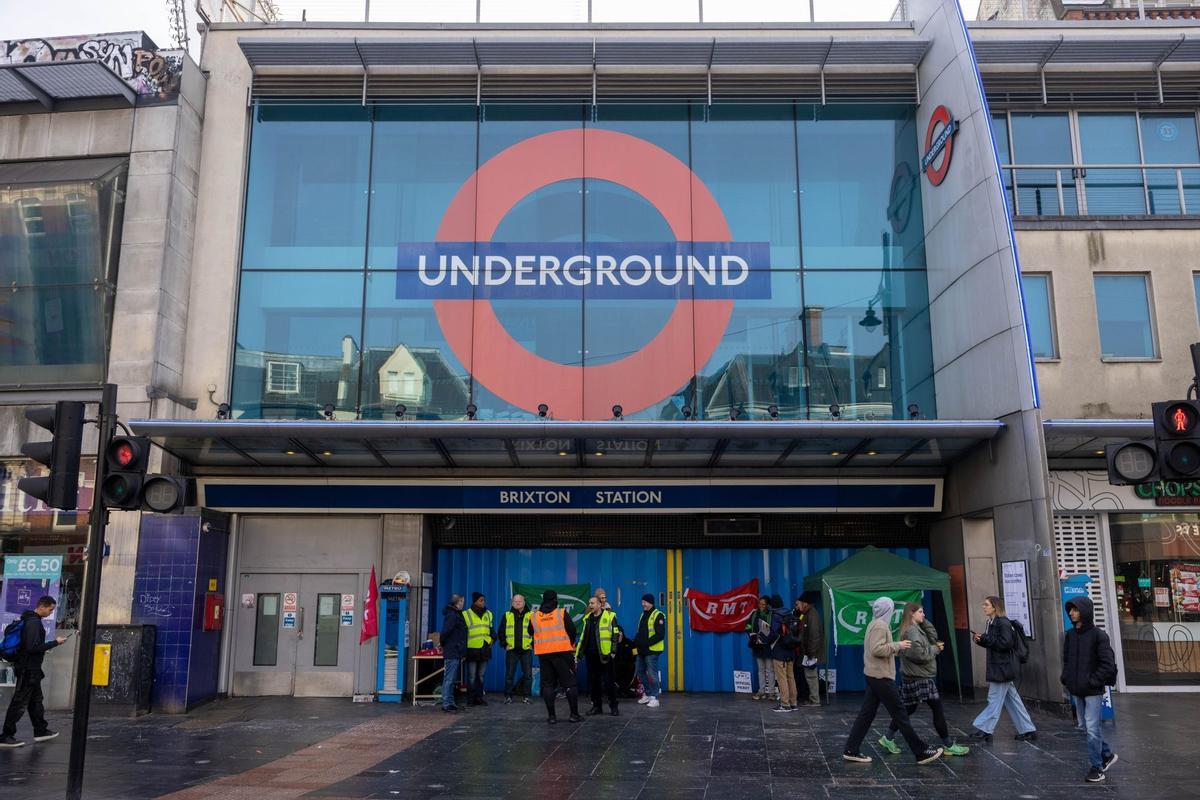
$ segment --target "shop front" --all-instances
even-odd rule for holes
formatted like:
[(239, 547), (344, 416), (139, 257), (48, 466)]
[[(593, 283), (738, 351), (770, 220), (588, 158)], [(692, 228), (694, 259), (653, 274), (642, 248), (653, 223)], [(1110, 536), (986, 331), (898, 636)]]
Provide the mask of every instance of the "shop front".
[(1105, 472), (1051, 472), (1054, 493), (1056, 548), (1060, 569), (1067, 574), (1089, 574), (1093, 579), (1088, 591), (1103, 610), (1103, 624), (1112, 638), (1122, 667), (1119, 688), (1128, 691), (1200, 691), (1200, 486), (1190, 482), (1165, 481), (1133, 487), (1109, 486)]

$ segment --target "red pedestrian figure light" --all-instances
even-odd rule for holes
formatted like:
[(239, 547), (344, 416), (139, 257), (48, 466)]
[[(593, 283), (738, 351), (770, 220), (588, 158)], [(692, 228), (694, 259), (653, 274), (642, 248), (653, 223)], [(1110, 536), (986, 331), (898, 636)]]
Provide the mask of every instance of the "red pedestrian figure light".
[(1188, 423), (1188, 416), (1182, 407), (1177, 407), (1172, 417), (1173, 424), (1176, 432), (1187, 432), (1189, 428)]

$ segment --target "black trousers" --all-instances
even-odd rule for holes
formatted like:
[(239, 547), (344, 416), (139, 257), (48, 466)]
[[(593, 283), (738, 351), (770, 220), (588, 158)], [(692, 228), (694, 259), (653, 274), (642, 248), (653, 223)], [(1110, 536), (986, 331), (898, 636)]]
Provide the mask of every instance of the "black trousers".
[[(949, 737), (948, 727), (945, 719), (943, 706), (940, 698), (936, 699), (929, 699), (925, 701), (932, 711), (934, 727), (938, 734), (944, 741), (948, 741)], [(909, 717), (917, 710), (920, 704), (913, 704), (905, 707), (905, 711)], [(899, 728), (899, 726), (894, 718), (889, 725), (889, 734), (894, 735)]]
[[(517, 652), (510, 649), (505, 652), (505, 675), (504, 694), (505, 698), (511, 698), (515, 692), (518, 696), (528, 696), (530, 692), (530, 685), (532, 670), (532, 651), (526, 650)], [(521, 669), (521, 680), (514, 685), (515, 672), (518, 665)]]
[(550, 717), (555, 717), (555, 702), (558, 689), (564, 689), (572, 716), (578, 714), (578, 693), (574, 668), (574, 653), (560, 652), (539, 656), (541, 680), (541, 693)]
[(809, 688), (803, 665), (804, 656), (798, 654), (793, 664), (793, 672), (795, 681), (797, 698), (796, 699), (798, 703), (807, 702), (810, 698)]
[(862, 707), (852, 727), (845, 751), (849, 753), (857, 753), (876, 716), (880, 704), (884, 705), (904, 737), (914, 755), (919, 757), (926, 749), (926, 745), (914, 731), (905, 710), (900, 704), (896, 683), (890, 679), (876, 678), (868, 676), (866, 680), (866, 691)]
[(613, 657), (605, 661), (598, 655), (589, 653), (586, 657), (589, 687), (592, 705), (596, 707), (602, 707), (603, 696), (607, 696), (610, 709), (616, 709), (618, 703), (616, 694), (615, 665)]
[(44, 734), (48, 729), (44, 711), (44, 701), (41, 685), (44, 674), (41, 669), (17, 670), (15, 689), (7, 711), (3, 727), (3, 736), (15, 736), (18, 722), (28, 709), (35, 736)]

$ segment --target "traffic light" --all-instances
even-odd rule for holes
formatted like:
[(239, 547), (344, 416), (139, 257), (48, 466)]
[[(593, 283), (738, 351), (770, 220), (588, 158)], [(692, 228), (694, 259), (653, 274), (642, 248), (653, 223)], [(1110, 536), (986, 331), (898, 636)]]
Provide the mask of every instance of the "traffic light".
[(159, 475), (150, 475), (145, 480), (141, 496), (141, 509), (159, 513), (182, 513), (187, 502), (188, 480), (182, 477)]
[(1114, 485), (1135, 485), (1156, 481), (1158, 468), (1157, 455), (1153, 441), (1130, 441), (1117, 444), (1106, 445), (1105, 450), (1109, 484)]
[(49, 467), (49, 476), (21, 478), (18, 482), (19, 490), (46, 503), (49, 507), (72, 511), (76, 508), (79, 477), (79, 463), (82, 444), (82, 430), (84, 423), (84, 403), (75, 401), (58, 401), (55, 406), (28, 408), (24, 416), (36, 425), (52, 433), (52, 441), (23, 444), (21, 450), (23, 454)]
[(106, 473), (101, 488), (101, 497), (106, 507), (129, 510), (135, 510), (141, 508), (142, 488), (145, 480), (148, 464), (150, 441), (148, 437), (116, 436), (108, 444), (104, 453)]
[(1190, 480), (1200, 476), (1200, 400), (1179, 400), (1152, 404), (1156, 449), (1161, 480)]

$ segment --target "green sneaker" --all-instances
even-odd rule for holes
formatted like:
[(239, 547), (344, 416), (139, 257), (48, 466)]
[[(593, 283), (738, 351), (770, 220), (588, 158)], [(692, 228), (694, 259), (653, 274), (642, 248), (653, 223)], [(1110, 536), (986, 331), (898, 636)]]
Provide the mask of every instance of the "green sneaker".
[(879, 745), (892, 754), (900, 754), (901, 750), (895, 741), (882, 735), (878, 741)]
[(966, 756), (969, 752), (969, 748), (958, 744), (953, 744), (944, 747), (944, 752), (946, 755), (957, 756)]

